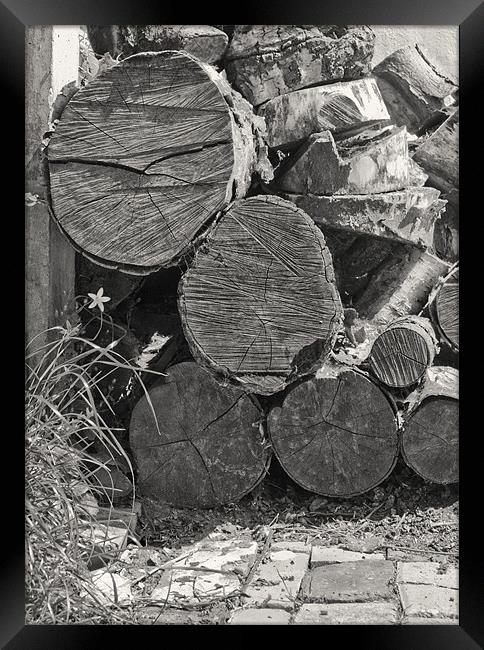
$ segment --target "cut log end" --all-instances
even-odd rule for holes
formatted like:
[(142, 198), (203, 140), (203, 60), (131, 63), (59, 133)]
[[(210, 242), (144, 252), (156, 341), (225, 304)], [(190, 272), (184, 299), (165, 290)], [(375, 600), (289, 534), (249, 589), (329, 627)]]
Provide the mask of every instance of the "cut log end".
[(76, 247), (96, 263), (141, 273), (176, 264), (190, 248), (194, 239), (213, 217), (231, 200), (239, 185), (246, 188), (255, 154), (253, 142), (240, 134), (231, 109), (225, 97), (230, 94), (230, 86), (211, 68), (182, 52), (161, 52), (134, 55), (99, 75), (87, 86), (81, 89), (68, 104), (48, 147), (51, 199), (54, 218)]
[(369, 363), (371, 371), (377, 379), (386, 385), (393, 388), (403, 388), (411, 386), (418, 382), (424, 375), (434, 358), (437, 350), (435, 336), (430, 322), (423, 318), (411, 316), (394, 321), (387, 329), (378, 336), (373, 344), (369, 357)]
[(459, 282), (455, 275), (451, 274), (447, 280), (438, 289), (430, 304), (430, 314), (441, 339), (447, 343), (453, 349), (459, 351)]
[(251, 397), (232, 388), (222, 388), (208, 373), (191, 361), (168, 368), (167, 377), (156, 384), (149, 392), (150, 403), (146, 396), (139, 401), (133, 412), (130, 427), (130, 441), (138, 471), (138, 486), (142, 494), (177, 507), (212, 507), (237, 501), (254, 488), (266, 473), (269, 460), (269, 455), (262, 432), (262, 413)]
[(255, 393), (271, 394), (309, 371), (329, 353), (342, 318), (342, 307), (335, 283), (332, 261), (322, 234), (305, 213), (277, 197), (258, 196), (235, 203), (220, 220), (207, 241), (207, 245), (198, 251), (193, 264), (182, 280), (179, 291), (179, 306), (185, 333), (194, 357), (222, 380), (231, 382)]
[(410, 407), (405, 418), (402, 436), (402, 454), (407, 464), (424, 479), (441, 484), (455, 483), (459, 480), (458, 466), (459, 434), (458, 370), (448, 367), (433, 367), (428, 370), (422, 386), (408, 397)]
[(393, 408), (388, 398), (375, 383), (361, 373), (346, 369), (336, 377), (317, 378), (305, 381), (289, 389), (281, 406), (273, 407), (268, 416), (268, 428), (274, 451), (282, 466), (292, 479), (304, 488), (325, 496), (348, 497), (364, 493), (379, 484), (389, 475), (395, 464), (398, 452), (397, 428)]

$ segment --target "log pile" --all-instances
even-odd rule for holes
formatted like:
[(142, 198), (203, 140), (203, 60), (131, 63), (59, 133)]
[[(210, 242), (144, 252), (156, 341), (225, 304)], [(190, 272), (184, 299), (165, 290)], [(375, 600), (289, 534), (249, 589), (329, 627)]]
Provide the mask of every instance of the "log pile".
[(303, 488), (326, 496), (345, 497), (360, 494), (378, 485), (390, 474), (399, 455), (423, 478), (442, 483), (457, 481), (457, 391), (446, 388), (456, 371), (437, 368), (441, 349), (447, 349), (453, 366), (458, 357), (458, 278), (455, 221), (443, 219), (458, 198), (458, 91), (415, 46), (393, 54), (371, 71), (374, 35), (368, 26), (243, 26), (91, 26), (88, 33), (97, 55), (110, 54), (118, 59), (76, 94), (66, 106), (47, 150), (52, 217), (79, 252), (78, 284), (83, 294), (104, 285), (110, 316), (127, 330), (137, 346), (139, 367), (165, 373), (158, 381), (147, 380), (147, 394), (132, 392), (126, 420), (140, 493), (179, 507), (212, 507), (240, 499), (263, 480), (273, 454), (288, 475)]

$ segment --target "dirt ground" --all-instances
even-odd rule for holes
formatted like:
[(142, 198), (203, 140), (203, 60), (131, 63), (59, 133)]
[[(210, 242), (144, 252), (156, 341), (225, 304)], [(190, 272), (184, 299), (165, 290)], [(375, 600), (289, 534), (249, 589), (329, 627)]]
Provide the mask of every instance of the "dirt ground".
[(409, 556), (445, 560), (452, 564), (458, 564), (458, 485), (438, 485), (425, 482), (400, 460), (386, 482), (363, 495), (349, 499), (323, 498), (304, 490), (287, 478), (274, 458), (267, 477), (252, 493), (236, 504), (208, 510), (179, 509), (158, 505), (148, 499), (141, 499), (143, 513), (140, 519), (140, 542), (144, 545), (173, 549), (195, 542), (217, 529), (236, 534), (246, 531), (253, 536), (266, 527), (271, 526), (274, 541), (290, 540), (323, 545), (337, 545), (353, 550), (368, 552), (385, 549), (393, 549)]

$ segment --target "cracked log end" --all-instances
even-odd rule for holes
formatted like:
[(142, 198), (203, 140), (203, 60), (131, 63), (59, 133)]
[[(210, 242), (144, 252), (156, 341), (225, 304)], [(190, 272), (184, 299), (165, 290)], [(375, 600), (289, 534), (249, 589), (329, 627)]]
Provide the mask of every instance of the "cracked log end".
[(342, 367), (334, 376), (310, 379), (289, 389), (281, 406), (273, 407), (268, 416), (268, 430), (274, 451), (282, 466), (292, 479), (304, 488), (322, 495), (348, 497), (364, 493), (382, 482), (393, 469), (398, 453), (397, 427), (393, 408), (388, 398), (377, 385), (362, 373)]
[(372, 373), (379, 381), (392, 388), (405, 388), (413, 385), (423, 377), (427, 369), (432, 363), (437, 351), (437, 341), (431, 323), (427, 319), (415, 316), (407, 316), (394, 322), (376, 338), (369, 355), (369, 363)]
[(447, 279), (438, 286), (430, 302), (430, 314), (433, 322), (441, 338), (454, 350), (459, 350), (459, 284), (458, 273), (451, 273)]
[(155, 384), (149, 392), (151, 406), (146, 396), (138, 402), (133, 412), (130, 425), (130, 443), (135, 459), (138, 472), (138, 487), (142, 494), (177, 507), (213, 507), (238, 500), (254, 488), (266, 473), (270, 455), (262, 434), (261, 411), (251, 397), (233, 388), (222, 388), (208, 373), (193, 362), (185, 362), (169, 368), (167, 376)]
[(258, 196), (236, 202), (220, 220), (203, 247), (197, 253), (192, 266), (182, 279), (179, 289), (179, 307), (185, 334), (194, 357), (202, 364), (211, 369), (221, 382), (232, 382), (250, 392), (269, 394), (279, 391), (296, 378), (311, 371), (314, 366), (328, 355), (342, 320), (342, 307), (335, 283), (332, 261), (322, 233), (305, 213), (280, 198), (271, 196)]
[(402, 436), (402, 455), (407, 464), (418, 474), (426, 480), (442, 484), (458, 482), (459, 418), (458, 384), (459, 372), (453, 368), (443, 367), (435, 367), (428, 370), (422, 387), (409, 396), (410, 408), (405, 419)]
[(53, 216), (75, 247), (99, 264), (141, 274), (176, 264), (191, 247), (193, 240), (214, 216), (232, 200), (234, 192), (242, 193), (247, 190), (257, 155), (247, 112), (242, 119), (229, 106), (230, 87), (215, 70), (184, 53), (170, 51), (136, 55), (102, 73), (74, 96), (67, 106), (48, 147), (51, 199)]
[(355, 79), (369, 74), (374, 48), (375, 33), (367, 26), (336, 26), (330, 25), (305, 27), (294, 25), (237, 25), (225, 57), (228, 76), (230, 80), (253, 105), (259, 105), (275, 96), (316, 84), (333, 81)]

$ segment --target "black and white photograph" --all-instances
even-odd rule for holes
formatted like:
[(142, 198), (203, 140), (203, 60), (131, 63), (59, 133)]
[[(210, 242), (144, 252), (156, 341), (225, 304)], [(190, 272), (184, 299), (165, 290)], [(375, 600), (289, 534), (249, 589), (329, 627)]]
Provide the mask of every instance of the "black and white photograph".
[(292, 25), (31, 24), (25, 27), (25, 620), (26, 626), (262, 626), (459, 626), (459, 26), (446, 24)]

